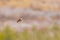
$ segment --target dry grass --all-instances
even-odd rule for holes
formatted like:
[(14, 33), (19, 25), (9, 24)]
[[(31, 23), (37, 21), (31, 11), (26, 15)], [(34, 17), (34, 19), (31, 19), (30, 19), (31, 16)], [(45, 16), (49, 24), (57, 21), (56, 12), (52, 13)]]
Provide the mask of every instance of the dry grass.
[(17, 32), (16, 30), (8, 28), (10, 27), (8, 26), (7, 25), (5, 29), (4, 27), (4, 30), (0, 32), (0, 40), (60, 40), (60, 29), (58, 25), (56, 24), (52, 27), (54, 28), (48, 29), (50, 28), (40, 29), (36, 29), (36, 27), (34, 25), (33, 28), (29, 30), (30, 29), (25, 28), (22, 32)]

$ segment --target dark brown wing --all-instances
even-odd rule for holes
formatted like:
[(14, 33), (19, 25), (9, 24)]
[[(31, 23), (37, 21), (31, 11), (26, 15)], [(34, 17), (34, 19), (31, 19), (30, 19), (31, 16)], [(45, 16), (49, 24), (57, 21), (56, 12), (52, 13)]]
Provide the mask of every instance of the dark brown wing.
[(20, 17), (21, 18), (17, 20), (17, 23), (21, 21), (22, 21), (22, 17), (24, 16)]
[(23, 20), (19, 19), (17, 22), (17, 23)]

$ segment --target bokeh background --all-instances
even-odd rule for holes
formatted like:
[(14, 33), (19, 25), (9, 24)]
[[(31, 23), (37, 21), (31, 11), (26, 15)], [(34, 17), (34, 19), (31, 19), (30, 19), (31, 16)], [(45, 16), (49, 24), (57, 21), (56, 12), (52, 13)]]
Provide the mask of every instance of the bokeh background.
[[(60, 32), (60, 0), (0, 0), (0, 40), (60, 40), (60, 34), (59, 36)], [(22, 16), (22, 21), (21, 21), (17, 23), (18, 20), (21, 19)]]

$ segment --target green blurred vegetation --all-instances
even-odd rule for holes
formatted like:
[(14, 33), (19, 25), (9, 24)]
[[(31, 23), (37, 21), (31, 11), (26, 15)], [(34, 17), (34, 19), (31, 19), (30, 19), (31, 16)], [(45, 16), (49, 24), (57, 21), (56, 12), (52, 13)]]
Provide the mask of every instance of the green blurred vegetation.
[(46, 28), (42, 30), (41, 29), (37, 29), (36, 26), (33, 25), (32, 29), (31, 30), (27, 30), (26, 27), (22, 32), (18, 32), (15, 30), (10, 28), (10, 26), (8, 25), (4, 28), (5, 29), (1, 31), (0, 34), (0, 40), (60, 40), (60, 28), (56, 22), (53, 27), (54, 28), (48, 29), (50, 28)]

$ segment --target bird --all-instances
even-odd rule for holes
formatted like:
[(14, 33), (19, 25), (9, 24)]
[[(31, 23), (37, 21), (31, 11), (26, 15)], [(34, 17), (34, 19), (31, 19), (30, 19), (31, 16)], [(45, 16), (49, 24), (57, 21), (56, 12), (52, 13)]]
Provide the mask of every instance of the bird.
[(17, 23), (22, 21), (22, 17), (20, 17), (17, 21)]

